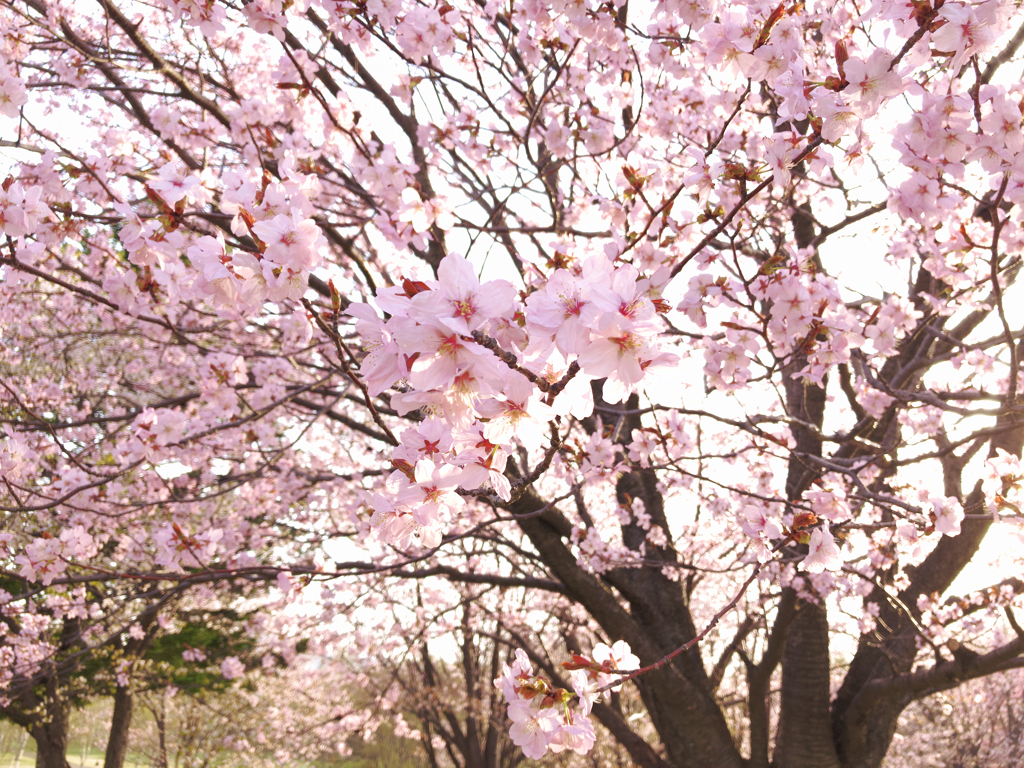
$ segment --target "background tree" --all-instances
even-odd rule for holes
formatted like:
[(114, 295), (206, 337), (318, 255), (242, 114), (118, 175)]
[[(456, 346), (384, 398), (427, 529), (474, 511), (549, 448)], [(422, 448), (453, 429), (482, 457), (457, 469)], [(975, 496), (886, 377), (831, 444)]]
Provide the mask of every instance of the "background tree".
[(904, 712), (896, 737), (900, 750), (894, 750), (888, 761), (894, 766), (905, 764), (953, 766), (1009, 766), (1021, 762), (1021, 715), (1020, 696), (1021, 674), (1018, 669), (942, 692), (916, 702)]

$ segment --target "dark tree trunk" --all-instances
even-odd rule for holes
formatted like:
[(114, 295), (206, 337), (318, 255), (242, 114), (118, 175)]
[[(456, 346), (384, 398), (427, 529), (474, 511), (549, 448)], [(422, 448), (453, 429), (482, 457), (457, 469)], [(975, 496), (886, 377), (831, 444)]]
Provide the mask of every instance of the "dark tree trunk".
[(129, 743), (129, 736), (133, 713), (133, 694), (130, 686), (118, 686), (115, 694), (113, 712), (111, 722), (110, 733), (105, 755), (104, 768), (123, 768)]
[(36, 768), (70, 768), (66, 755), (67, 743), (66, 739), (54, 739), (48, 734), (40, 732), (46, 729), (42, 728), (33, 730), (33, 737), (36, 741), (37, 752), (35, 764)]
[[(782, 681), (779, 722), (773, 764), (779, 768), (840, 768), (833, 736), (830, 708), (830, 668), (828, 619), (825, 605), (796, 597), (793, 620), (782, 628), (785, 633), (781, 659)], [(799, 498), (820, 469), (810, 458), (822, 456), (822, 442), (819, 431), (822, 425), (826, 401), (826, 390), (796, 375), (807, 363), (806, 355), (799, 354), (787, 364), (785, 387), (787, 411), (797, 422), (792, 428), (797, 450), (788, 467), (786, 493), (791, 501)], [(759, 681), (755, 675), (751, 692), (764, 696), (769, 677)], [(768, 718), (757, 718), (763, 727)], [(751, 707), (760, 706), (760, 702), (750, 701)], [(799, 424), (812, 425), (818, 429), (809, 429)]]
[[(796, 598), (795, 613), (787, 627), (782, 653), (782, 685), (780, 699), (780, 713), (773, 764), (779, 768), (840, 768), (833, 737), (830, 713), (830, 668), (828, 619), (824, 604)], [(801, 348), (783, 366), (786, 410), (797, 421), (790, 427), (797, 446), (787, 468), (786, 493), (790, 501), (798, 500), (822, 468), (812, 460), (823, 455), (821, 432), (827, 400), (827, 376), (820, 386), (799, 374), (808, 364), (807, 353)], [(795, 241), (799, 248), (812, 247), (815, 237), (814, 225), (809, 202), (793, 206), (792, 221)], [(818, 343), (814, 330), (805, 342), (809, 349)], [(821, 266), (816, 255), (814, 261), (819, 270)]]
[[(564, 517), (550, 510), (535, 514), (549, 506), (535, 492), (528, 491), (510, 506), (521, 527), (552, 571), (567, 586), (567, 594), (585, 606), (611, 637), (624, 638), (644, 665), (656, 662), (687, 640), (679, 628), (693, 625), (679, 585), (674, 583), (658, 585), (663, 598), (671, 597), (677, 610), (654, 614), (634, 604), (635, 615), (631, 615), (609, 591), (599, 578), (578, 567), (575, 557), (564, 543), (572, 528)], [(742, 762), (722, 714), (708, 689), (703, 690), (686, 676), (687, 658), (685, 653), (639, 683), (640, 690), (667, 752), (668, 762), (680, 768), (740, 768)], [(614, 573), (605, 576), (631, 594), (631, 598), (639, 603), (644, 600), (630, 574)], [(647, 598), (657, 599), (659, 595), (647, 592)]]
[(840, 768), (832, 736), (830, 709), (829, 631), (826, 607), (800, 600), (786, 639), (782, 671), (781, 708), (777, 739), (775, 763), (778, 768)]
[(155, 768), (169, 768), (169, 760), (166, 739), (166, 708), (165, 703), (166, 697), (166, 693), (162, 693), (159, 699), (159, 709), (154, 705), (147, 706), (154, 718), (158, 736), (158, 754), (156, 759)]
[[(105, 755), (104, 768), (123, 768), (129, 744), (130, 728), (132, 723), (134, 699), (130, 680), (126, 686), (118, 685), (115, 692), (109, 739)], [(123, 646), (125, 660), (131, 663), (143, 657), (154, 641), (158, 630), (155, 620), (163, 603), (153, 603), (139, 617), (139, 624), (146, 632), (140, 637), (132, 637)]]
[(54, 676), (46, 680), (46, 695), (39, 702), (30, 722), (25, 722), (25, 727), (36, 741), (36, 768), (70, 768), (68, 761), (68, 730), (71, 720), (71, 704), (60, 689), (60, 684)]
[(42, 704), (45, 710), (44, 716), (37, 719), (28, 729), (36, 743), (36, 768), (70, 768), (66, 758), (70, 715), (70, 705), (62, 696), (56, 681), (51, 679), (48, 683), (47, 695)]

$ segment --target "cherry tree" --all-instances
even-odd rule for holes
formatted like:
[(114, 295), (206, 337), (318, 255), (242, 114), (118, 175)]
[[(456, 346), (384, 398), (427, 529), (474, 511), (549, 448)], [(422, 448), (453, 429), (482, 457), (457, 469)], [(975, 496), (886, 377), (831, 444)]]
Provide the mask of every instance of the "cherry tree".
[[(892, 765), (1007, 766), (1019, 764), (1024, 755), (1021, 712), (1021, 671), (1015, 670), (975, 682), (917, 701), (905, 711), (896, 735), (900, 749), (893, 749)], [(920, 748), (929, 744), (928, 750)]]
[(199, 768), (212, 762), (234, 766), (271, 766), (303, 760), (320, 764), (342, 764), (346, 739), (355, 733), (369, 737), (385, 719), (351, 700), (360, 694), (359, 688), (346, 688), (353, 677), (339, 673), (334, 664), (320, 665), (314, 674), (305, 666), (311, 660), (302, 658), (296, 666), (278, 675), (254, 676), (247, 685), (220, 692), (171, 687), (143, 694), (140, 700), (149, 717), (140, 718), (132, 734), (132, 751), (145, 756), (154, 766), (192, 766)]
[[(40, 768), (66, 766), (67, 714), (80, 666), (176, 632), (194, 609), (250, 608), (249, 635), (281, 646), (266, 664), (294, 663), (310, 615), (325, 637), (349, 635), (353, 647), (389, 652), (390, 632), (423, 657), (431, 616), (465, 616), (464, 643), (488, 637), (513, 742), (529, 757), (587, 752), (610, 737), (640, 766), (880, 766), (906, 706), (933, 693), (1022, 665), (1019, 563), (998, 544), (1019, 534), (1024, 434), (1019, 402), (1022, 320), (1016, 304), (1024, 197), (1020, 15), (1012, 2), (745, 3), (685, 2), (252, 2), (3, 0), (0, 93), (7, 171), (0, 189), (0, 405), (2, 704), (31, 718)], [(433, 601), (396, 624), (378, 596), (391, 589)], [(246, 661), (231, 655), (219, 662), (223, 678), (239, 679)], [(117, 683), (129, 695), (136, 669), (126, 662)], [(490, 604), (492, 589), (508, 591), (508, 607)], [(622, 708), (635, 693), (644, 712)]]
[[(514, 724), (506, 715), (502, 691), (492, 683), (512, 655), (510, 647), (529, 648), (535, 659), (547, 665), (549, 660), (539, 649), (565, 647), (566, 640), (558, 634), (587, 630), (586, 617), (572, 617), (571, 610), (558, 593), (521, 590), (498, 584), (463, 582), (441, 585), (422, 573), (412, 577), (403, 589), (396, 589), (393, 579), (382, 579), (372, 587), (377, 615), (391, 622), (373, 634), (389, 640), (373, 648), (372, 657), (381, 669), (369, 676), (369, 687), (381, 702), (388, 702), (396, 712), (405, 713), (404, 724), (418, 740), (425, 765), (466, 767), (479, 765), (513, 768), (528, 759), (509, 733)], [(587, 759), (602, 764), (629, 763), (628, 754), (607, 737)], [(561, 755), (554, 764), (580, 765), (581, 760), (571, 753)]]

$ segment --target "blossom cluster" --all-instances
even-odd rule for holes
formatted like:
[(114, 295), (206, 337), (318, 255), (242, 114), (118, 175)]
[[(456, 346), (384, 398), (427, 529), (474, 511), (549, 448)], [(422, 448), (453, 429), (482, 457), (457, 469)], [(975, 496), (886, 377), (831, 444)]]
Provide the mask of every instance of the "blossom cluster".
[(200, 210), (214, 197), (208, 172), (198, 175), (179, 163), (167, 163), (146, 181), (146, 193), (161, 214), (144, 218), (127, 203), (113, 203), (113, 207), (124, 219), (117, 236), (133, 268), (109, 274), (102, 285), (124, 314), (143, 314), (152, 302), (173, 306), (194, 299), (208, 301), (226, 317), (245, 317), (258, 312), (266, 300), (277, 303), (299, 300), (307, 289), (310, 274), (322, 264), (323, 234), (311, 217), (314, 210), (308, 198), (318, 195), (318, 183), (313, 175), (302, 175), (283, 167), (283, 181), (254, 184), (237, 171), (223, 174), (220, 209), (231, 217), (231, 233), (252, 239), (256, 246), (254, 250), (229, 250), (221, 233), (188, 240), (179, 225), (189, 210)]
[(656, 344), (657, 280), (643, 279), (631, 264), (615, 266), (606, 258), (593, 257), (574, 271), (558, 268), (521, 303), (512, 284), (502, 279), (480, 282), (468, 260), (451, 253), (440, 263), (437, 281), (411, 282), (377, 292), (376, 304), (390, 316), (385, 322), (368, 304), (354, 304), (347, 309), (366, 350), (359, 371), (370, 395), (376, 395), (403, 381), (402, 391), (391, 395), (391, 404), (401, 416), (419, 408), (433, 417), (404, 432), (391, 457), (393, 467), (389, 496), (373, 495), (371, 527), (385, 541), (404, 548), (414, 544), (435, 547), (452, 519), (464, 506), (457, 490), (489, 486), (503, 501), (511, 499), (512, 487), (504, 472), (515, 442), (533, 451), (543, 446), (547, 425), (559, 416), (587, 417), (594, 409), (590, 380), (604, 378), (603, 397), (618, 403), (638, 388), (650, 368), (674, 364), (678, 357), (661, 351)]
[(0, 187), (0, 234), (5, 234), (12, 238), (22, 237), (30, 233), (34, 233), (40, 221), (50, 215), (50, 210), (41, 200), (42, 188), (33, 184), (26, 189), (22, 182), (8, 178)]
[(15, 557), (15, 563), (20, 566), (19, 575), (29, 581), (39, 581), (46, 586), (67, 569), (68, 564), (77, 561), (83, 561), (95, 556), (99, 549), (99, 543), (80, 524), (66, 529), (57, 537), (48, 536), (34, 539), (25, 547), (24, 554), (20, 554)]
[(9, 118), (17, 118), (20, 108), (29, 100), (24, 80), (9, 70), (5, 63), (0, 63), (0, 114)]
[[(1019, 515), (1024, 504), (1024, 469), (1017, 457), (1001, 449), (997, 449), (996, 455), (986, 462), (982, 488), (985, 495), (987, 510), (998, 520), (1001, 513), (1010, 512)], [(962, 508), (955, 523), (957, 532), (959, 532), (959, 521), (963, 516)]]
[(590, 657), (574, 653), (573, 661), (562, 664), (570, 673), (572, 691), (556, 687), (543, 675), (533, 673), (528, 657), (522, 649), (517, 649), (513, 665), (503, 664), (502, 675), (493, 682), (502, 692), (508, 705), (508, 714), (511, 721), (510, 735), (514, 743), (522, 748), (527, 757), (538, 760), (549, 750), (556, 753), (568, 750), (581, 754), (588, 753), (595, 743), (594, 727), (589, 717), (597, 698), (621, 687), (621, 671), (631, 672), (639, 668), (639, 660), (624, 641), (618, 641), (611, 646), (601, 643), (596, 644)]

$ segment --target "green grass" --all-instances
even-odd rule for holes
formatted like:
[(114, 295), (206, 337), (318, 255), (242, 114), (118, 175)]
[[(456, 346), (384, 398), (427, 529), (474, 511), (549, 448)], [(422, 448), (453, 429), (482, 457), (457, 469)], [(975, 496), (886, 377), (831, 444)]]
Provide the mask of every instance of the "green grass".
[(35, 754), (33, 749), (31, 752), (27, 743), (25, 750), (19, 763), (14, 763), (14, 758), (16, 753), (0, 753), (0, 768), (34, 768), (35, 762)]
[[(85, 763), (81, 762), (82, 753), (80, 748), (73, 746), (68, 749), (67, 758), (70, 768), (102, 768), (104, 761), (104, 754), (101, 750), (92, 749), (86, 752)], [(35, 750), (31, 740), (26, 744), (24, 753), (19, 763), (14, 764), (15, 752), (0, 753), (0, 768), (35, 768)], [(149, 767), (149, 760), (139, 757), (137, 763), (135, 755), (130, 754), (125, 758), (124, 768)]]

